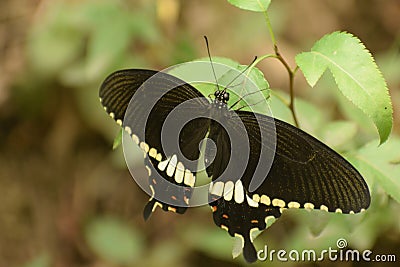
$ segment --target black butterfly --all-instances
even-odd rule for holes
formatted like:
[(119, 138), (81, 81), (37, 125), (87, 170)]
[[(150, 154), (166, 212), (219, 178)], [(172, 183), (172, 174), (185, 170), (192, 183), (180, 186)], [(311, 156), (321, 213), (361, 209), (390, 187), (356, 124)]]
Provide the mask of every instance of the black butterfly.
[[(251, 239), (251, 232), (255, 229), (262, 230), (266, 228), (266, 222), (271, 218), (278, 218), (286, 208), (318, 209), (331, 212), (350, 213), (358, 213), (370, 205), (370, 195), (367, 185), (357, 170), (340, 155), (307, 133), (283, 121), (264, 115), (253, 112), (229, 109), (228, 103), (230, 95), (227, 90), (218, 88), (213, 99), (207, 99), (194, 87), (171, 75), (151, 70), (128, 69), (114, 72), (106, 78), (101, 86), (99, 95), (102, 104), (109, 115), (130, 134), (133, 140), (141, 147), (145, 154), (145, 164), (149, 172), (149, 186), (153, 195), (144, 209), (144, 218), (148, 218), (158, 205), (165, 211), (184, 213), (190, 204), (196, 177), (197, 164), (191, 162), (200, 158), (199, 144), (206, 136), (214, 142), (215, 146), (206, 143), (204, 161), (207, 166), (206, 172), (213, 182), (210, 187), (208, 198), (216, 225), (228, 231), (231, 236), (242, 237), (243, 255), (248, 262), (254, 262), (257, 258), (256, 251)], [(186, 123), (182, 129), (173, 136), (167, 136), (162, 140), (162, 128), (170, 113), (173, 120), (179, 121), (189, 114), (197, 114), (196, 118)], [(268, 159), (273, 160), (269, 171), (263, 173), (257, 172), (257, 164), (263, 165)], [(256, 177), (265, 179), (253, 193), (249, 190), (251, 180)], [(154, 99), (155, 104), (149, 113), (144, 100)], [(249, 147), (248, 160), (242, 160), (245, 147)], [(130, 100), (138, 91), (143, 97), (138, 99)], [(161, 144), (171, 144), (168, 153)], [(187, 106), (181, 106), (185, 101), (189, 101)], [(241, 171), (235, 165), (243, 165)], [(171, 113), (180, 105), (178, 112)]]

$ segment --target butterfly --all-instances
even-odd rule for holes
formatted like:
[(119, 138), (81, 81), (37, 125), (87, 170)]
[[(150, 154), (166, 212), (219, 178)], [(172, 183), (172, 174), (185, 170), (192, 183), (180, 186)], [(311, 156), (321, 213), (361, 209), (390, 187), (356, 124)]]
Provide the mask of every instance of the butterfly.
[[(260, 113), (231, 108), (229, 90), (217, 86), (213, 95), (206, 97), (193, 86), (172, 75), (152, 70), (138, 69), (126, 69), (114, 72), (105, 79), (100, 88), (99, 95), (101, 103), (108, 114), (129, 134), (132, 139), (144, 152), (144, 162), (148, 171), (148, 186), (151, 197), (144, 209), (143, 215), (146, 221), (158, 206), (165, 211), (183, 214), (191, 204), (196, 182), (201, 151), (199, 144), (206, 140), (203, 160), (207, 175), (211, 180), (207, 196), (215, 224), (225, 230), (232, 236), (238, 236), (242, 241), (243, 254), (246, 261), (253, 262), (257, 260), (257, 255), (252, 238), (252, 231), (265, 229), (270, 219), (279, 218), (285, 209), (317, 209), (329, 212), (346, 213), (356, 213), (368, 208), (370, 201), (369, 189), (362, 176), (352, 165), (336, 152), (309, 134), (283, 121)], [(167, 121), (177, 126), (165, 131)], [(254, 187), (253, 180), (258, 181)]]

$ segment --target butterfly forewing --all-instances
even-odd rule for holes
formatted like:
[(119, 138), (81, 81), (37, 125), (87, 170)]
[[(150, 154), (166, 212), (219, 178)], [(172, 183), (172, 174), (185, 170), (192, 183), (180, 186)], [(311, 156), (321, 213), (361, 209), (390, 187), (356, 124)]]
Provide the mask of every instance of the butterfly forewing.
[[(265, 180), (259, 188), (253, 192), (261, 196), (265, 195), (271, 199), (282, 199), (286, 206), (293, 201), (292, 206), (297, 206), (296, 201), (302, 207), (312, 207), (319, 209), (346, 213), (357, 212), (367, 208), (370, 202), (370, 197), (367, 185), (362, 177), (356, 169), (340, 155), (315, 138), (301, 130), (285, 122), (274, 119), (277, 138), (276, 152), (272, 166)], [(254, 113), (238, 111), (237, 112), (246, 125), (258, 124), (262, 130), (267, 129), (272, 118), (258, 113), (256, 121)], [(257, 143), (261, 140), (256, 131), (251, 131), (249, 137), (250, 143)], [(246, 188), (250, 182), (251, 177), (243, 177), (242, 180)], [(252, 153), (252, 157), (257, 161), (257, 153)], [(250, 164), (254, 161), (250, 160)]]
[[(205, 111), (208, 103), (196, 89), (177, 78), (164, 73), (147, 70), (121, 70), (110, 75), (103, 83), (100, 90), (100, 99), (107, 112), (130, 134), (133, 139), (145, 153), (145, 163), (149, 173), (149, 185), (152, 196), (144, 211), (144, 216), (146, 220), (158, 205), (166, 210), (183, 213), (188, 205), (195, 179), (197, 165), (187, 160), (195, 160), (199, 158), (199, 150), (198, 145), (207, 133), (209, 126), (209, 120), (205, 118), (198, 118), (190, 121), (180, 130), (181, 138), (165, 134), (162, 141), (162, 131), (165, 121), (173, 109), (175, 111), (171, 117), (169, 128), (174, 128), (175, 123), (180, 123), (182, 119), (193, 111)], [(173, 143), (166, 154), (161, 143), (166, 144)], [(177, 107), (190, 99), (190, 104), (177, 109)], [(167, 197), (168, 203), (163, 202)]]

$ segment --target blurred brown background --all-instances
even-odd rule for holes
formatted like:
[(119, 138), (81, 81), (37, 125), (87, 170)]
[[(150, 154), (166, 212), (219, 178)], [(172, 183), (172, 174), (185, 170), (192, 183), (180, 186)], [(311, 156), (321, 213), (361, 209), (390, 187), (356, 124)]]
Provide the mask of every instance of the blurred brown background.
[[(230, 58), (247, 65), (255, 56), (272, 52), (272, 47), (262, 14), (239, 10), (225, 1), (201, 0), (151, 0), (98, 1), (0, 0), (0, 266), (204, 266), (232, 266), (244, 264), (242, 259), (231, 261), (232, 239), (223, 231), (214, 226), (208, 207), (189, 210), (184, 217), (157, 211), (146, 224), (142, 219), (142, 209), (148, 198), (135, 184), (125, 166), (121, 149), (112, 150), (112, 142), (119, 129), (106, 114), (98, 101), (98, 88), (105, 76), (112, 71), (123, 67), (159, 69), (207, 55), (202, 35), (207, 35), (210, 41), (212, 54)], [(395, 133), (399, 134), (400, 74), (400, 2), (396, 0), (354, 0), (322, 1), (281, 0), (272, 2), (270, 14), (280, 50), (293, 67), (296, 53), (310, 49), (313, 43), (324, 35), (336, 30), (346, 30), (359, 37), (372, 53), (388, 82), (395, 112)], [(392, 214), (398, 213), (400, 206), (388, 197), (381, 199), (388, 210), (373, 227), (378, 227), (371, 244), (374, 249), (383, 253), (396, 253), (400, 262), (400, 220), (391, 218)], [(332, 103), (330, 93), (321, 93), (307, 86), (300, 72), (296, 79), (296, 95), (320, 107), (334, 112), (333, 117), (341, 117), (337, 103)], [(272, 87), (287, 91), (287, 74), (278, 62), (272, 60), (259, 65)], [(277, 244), (294, 229), (296, 221), (287, 216), (266, 236)], [(335, 265), (352, 266), (358, 264), (349, 262), (333, 263), (303, 263), (303, 265)], [(328, 78), (322, 85), (332, 85), (332, 79)], [(139, 162), (137, 172), (146, 174)]]

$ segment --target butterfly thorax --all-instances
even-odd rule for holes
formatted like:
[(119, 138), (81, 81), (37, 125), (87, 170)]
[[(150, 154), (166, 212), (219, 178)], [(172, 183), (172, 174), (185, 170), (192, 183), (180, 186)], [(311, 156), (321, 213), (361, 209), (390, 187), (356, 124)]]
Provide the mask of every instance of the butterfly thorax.
[(229, 93), (225, 91), (227, 90), (225, 89), (221, 90), (217, 90), (214, 94), (215, 99), (214, 99), (213, 103), (213, 107), (215, 108), (222, 109), (227, 109), (227, 103), (229, 100)]
[(214, 118), (227, 118), (231, 116), (227, 115), (230, 113), (227, 103), (229, 100), (229, 93), (225, 91), (227, 90), (225, 89), (221, 90), (217, 90), (214, 94), (214, 98), (215, 97), (210, 106), (211, 113), (211, 117)]

